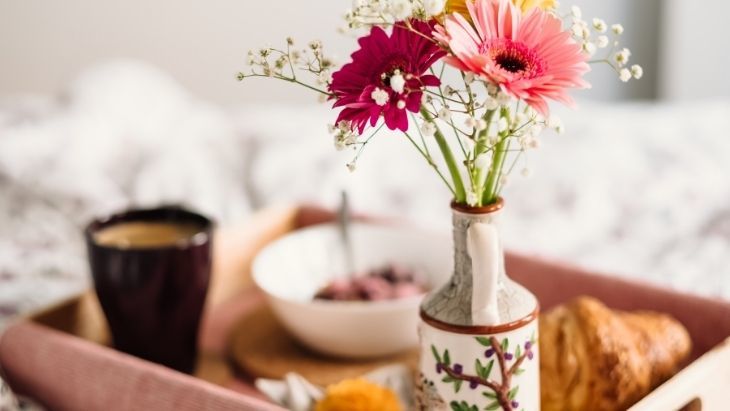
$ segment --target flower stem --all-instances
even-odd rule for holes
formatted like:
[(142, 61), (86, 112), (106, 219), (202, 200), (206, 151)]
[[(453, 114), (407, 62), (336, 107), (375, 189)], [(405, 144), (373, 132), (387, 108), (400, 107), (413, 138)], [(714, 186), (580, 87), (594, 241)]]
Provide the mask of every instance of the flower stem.
[[(456, 203), (466, 203), (466, 194), (462, 178), (458, 168), (456, 160), (444, 136), (438, 127), (436, 125), (436, 130), (434, 137), (444, 158), (446, 164), (449, 170), (453, 183), (454, 194)], [(427, 122), (433, 122), (433, 118), (426, 108), (422, 107), (421, 110), (421, 114)]]
[[(475, 152), (474, 157), (475, 161), (481, 155), (489, 151), (488, 149), (486, 140), (490, 129), (492, 125), (492, 120), (497, 109), (493, 110), (488, 110), (485, 114), (483, 118), (486, 121), (487, 125), (486, 129), (481, 132), (474, 149)], [(488, 170), (486, 167), (477, 170), (476, 183), (477, 187), (475, 188), (477, 193), (481, 192), (484, 189)], [(478, 206), (481, 206), (483, 202), (483, 198), (480, 197)]]
[(333, 97), (333, 94), (297, 80), (296, 78), (288, 77), (276, 74), (268, 75), (253, 73), (248, 74), (242, 73), (238, 73), (237, 77), (239, 81), (241, 81), (246, 78), (255, 77), (272, 78), (289, 82), (294, 83), (329, 97)]
[[(500, 136), (500, 140), (495, 147), (493, 155), (493, 159), (487, 180), (486, 182), (482, 200), (483, 205), (491, 204), (497, 201), (497, 188), (507, 153), (508, 137), (510, 133), (509, 129), (503, 132)], [(510, 124), (509, 113), (509, 109), (503, 107), (500, 111), (500, 116), (506, 118), (508, 124)]]

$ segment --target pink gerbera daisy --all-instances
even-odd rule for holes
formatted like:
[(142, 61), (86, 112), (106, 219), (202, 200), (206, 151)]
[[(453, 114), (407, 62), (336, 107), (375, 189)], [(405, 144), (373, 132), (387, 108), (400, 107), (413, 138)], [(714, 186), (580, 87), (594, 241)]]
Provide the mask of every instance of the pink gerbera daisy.
[(436, 76), (424, 73), (446, 53), (430, 38), (435, 24), (413, 20), (410, 24), (417, 34), (405, 27), (405, 22), (396, 23), (389, 37), (381, 27), (373, 27), (368, 35), (359, 39), (360, 49), (352, 54), (352, 60), (333, 75), (330, 90), (336, 100), (334, 107), (343, 107), (336, 122), (347, 121), (352, 129), (362, 134), (368, 123), (373, 127), (382, 114), (388, 129), (406, 131), (408, 127), (407, 111), (416, 112), (420, 110), (424, 86), (437, 86), (441, 83)]
[(547, 115), (549, 109), (545, 98), (556, 100), (572, 106), (574, 102), (566, 91), (571, 88), (586, 88), (590, 85), (581, 77), (588, 71), (587, 56), (572, 38), (569, 32), (563, 30), (561, 20), (550, 13), (535, 7), (525, 15), (509, 0), (478, 0), (466, 2), (473, 25), (461, 14), (455, 13), (447, 16), (442, 26), (437, 27), (435, 37), (451, 50), (451, 55), (445, 58), (446, 62), (463, 71), (472, 72), (499, 86), (501, 90), (511, 96), (525, 101), (541, 114)]

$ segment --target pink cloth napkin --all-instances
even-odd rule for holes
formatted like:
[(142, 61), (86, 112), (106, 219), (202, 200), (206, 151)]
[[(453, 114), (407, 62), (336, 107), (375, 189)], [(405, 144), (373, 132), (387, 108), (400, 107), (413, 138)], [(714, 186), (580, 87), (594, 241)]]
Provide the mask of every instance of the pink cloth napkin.
[(22, 322), (8, 328), (0, 340), (0, 363), (8, 383), (19, 393), (29, 395), (56, 411), (78, 411), (101, 410), (108, 411), (149, 410), (162, 411), (166, 410), (187, 411), (209, 410), (213, 411), (244, 410), (278, 411), (282, 408), (260, 400), (238, 394), (174, 371), (50, 329), (33, 323)]

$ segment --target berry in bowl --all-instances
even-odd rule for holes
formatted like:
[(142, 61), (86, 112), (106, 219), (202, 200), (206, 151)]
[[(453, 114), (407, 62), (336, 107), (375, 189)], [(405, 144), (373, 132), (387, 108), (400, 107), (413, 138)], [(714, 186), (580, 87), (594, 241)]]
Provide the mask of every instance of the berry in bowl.
[(426, 292), (440, 286), (448, 280), (451, 270), (451, 258), (443, 244), (451, 240), (445, 235), (407, 226), (354, 223), (350, 226), (354, 269), (347, 269), (348, 264), (342, 251), (340, 232), (337, 224), (323, 224), (292, 232), (267, 246), (256, 258), (253, 265), (253, 281), (264, 292), (271, 307), (279, 321), (296, 339), (309, 348), (327, 355), (346, 358), (372, 358), (394, 354), (417, 346), (418, 339), (417, 330), (420, 303)]

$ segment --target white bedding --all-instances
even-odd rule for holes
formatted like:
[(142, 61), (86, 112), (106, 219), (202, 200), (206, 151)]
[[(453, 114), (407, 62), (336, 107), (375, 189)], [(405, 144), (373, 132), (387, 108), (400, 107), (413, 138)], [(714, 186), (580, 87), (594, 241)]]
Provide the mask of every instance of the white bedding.
[[(333, 205), (344, 187), (352, 193), (354, 207), (364, 211), (397, 215), (448, 230), (448, 193), (406, 140), (397, 135), (381, 135), (368, 146), (353, 175), (344, 168), (353, 153), (336, 153), (325, 125), (335, 117), (325, 106), (297, 107), (286, 106), (219, 108), (193, 98), (165, 74), (129, 61), (98, 67), (81, 76), (62, 97), (7, 98), (0, 106), (0, 325), (10, 316), (45, 305), (89, 286), (80, 229), (93, 216), (129, 206), (181, 202), (212, 216), (224, 224), (245, 218), (252, 209), (276, 203), (309, 200)], [(558, 110), (568, 128), (565, 135), (544, 134), (542, 148), (529, 156), (533, 177), (526, 179), (515, 173), (505, 193), (507, 205), (503, 226), (506, 245), (512, 249), (560, 259), (602, 271), (636, 277), (693, 292), (730, 299), (730, 100), (678, 105), (626, 104), (583, 104), (579, 111)]]

